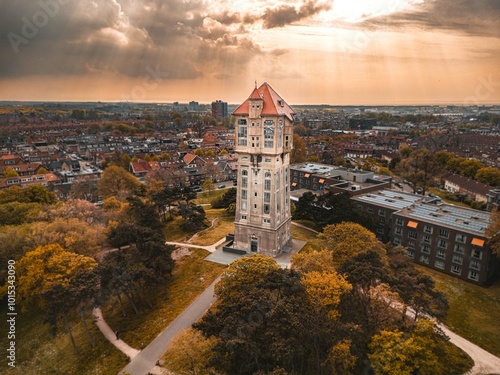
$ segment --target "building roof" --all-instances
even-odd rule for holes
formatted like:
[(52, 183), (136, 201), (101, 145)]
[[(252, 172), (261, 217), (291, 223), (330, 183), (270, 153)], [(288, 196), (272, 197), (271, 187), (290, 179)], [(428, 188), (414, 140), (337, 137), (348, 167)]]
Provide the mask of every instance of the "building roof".
[(352, 198), (353, 200), (373, 204), (380, 207), (384, 207), (395, 210), (395, 214), (403, 216), (415, 222), (423, 222), (430, 223), (481, 236), (485, 236), (485, 232), (490, 220), (490, 214), (487, 212), (446, 204), (427, 197), (391, 190), (382, 190), (376, 193), (371, 193), (357, 196)]
[(293, 121), (293, 116), (295, 113), (291, 107), (285, 102), (267, 82), (264, 82), (260, 87), (254, 89), (248, 99), (239, 106), (233, 113), (233, 115), (249, 115), (249, 110), (250, 100), (263, 99), (263, 106), (261, 114), (264, 116), (286, 116), (291, 121)]

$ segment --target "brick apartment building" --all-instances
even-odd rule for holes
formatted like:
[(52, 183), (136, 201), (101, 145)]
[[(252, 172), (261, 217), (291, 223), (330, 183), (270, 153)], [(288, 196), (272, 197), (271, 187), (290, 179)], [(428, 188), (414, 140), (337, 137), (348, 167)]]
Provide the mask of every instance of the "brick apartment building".
[(371, 216), (377, 226), (376, 235), (381, 241), (403, 246), (407, 248), (407, 256), (420, 264), (468, 281), (483, 285), (490, 285), (498, 275), (500, 265), (498, 259), (491, 252), (485, 232), (489, 224), (490, 216), (488, 212), (470, 209), (443, 203), (439, 199), (427, 197), (390, 190), (382, 190), (376, 193), (364, 194), (351, 198)]

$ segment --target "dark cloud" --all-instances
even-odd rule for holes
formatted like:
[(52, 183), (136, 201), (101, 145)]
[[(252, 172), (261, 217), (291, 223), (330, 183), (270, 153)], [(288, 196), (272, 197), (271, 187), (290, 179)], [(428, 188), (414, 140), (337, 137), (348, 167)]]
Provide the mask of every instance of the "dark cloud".
[(331, 8), (331, 4), (327, 3), (319, 3), (316, 1), (307, 1), (298, 8), (290, 5), (282, 5), (276, 8), (268, 8), (262, 16), (263, 24), (264, 28), (270, 29), (271, 28), (281, 27), (301, 20), (312, 16), (318, 13)]
[[(176, 79), (196, 78), (203, 74), (216, 74), (218, 65), (224, 66), (224, 59), (228, 57), (233, 61), (238, 61), (242, 70), (252, 59), (252, 53), (261, 54), (260, 48), (239, 32), (244, 32), (239, 23), (239, 16), (226, 13), (207, 15), (206, 2), (199, 0), (94, 0), (0, 0), (0, 77), (14, 77), (36, 75), (79, 75), (89, 73), (115, 73), (135, 77), (144, 75), (146, 67), (159, 65), (164, 75)], [(29, 23), (39, 23), (31, 31)], [(207, 69), (207, 61), (211, 63)]]
[(398, 13), (387, 16), (371, 19), (364, 22), (364, 26), (369, 27), (404, 27), (413, 26), (429, 30), (442, 29), (473, 36), (483, 36), (500, 37), (500, 1), (496, 0), (435, 0), (433, 1), (427, 1), (411, 11)]

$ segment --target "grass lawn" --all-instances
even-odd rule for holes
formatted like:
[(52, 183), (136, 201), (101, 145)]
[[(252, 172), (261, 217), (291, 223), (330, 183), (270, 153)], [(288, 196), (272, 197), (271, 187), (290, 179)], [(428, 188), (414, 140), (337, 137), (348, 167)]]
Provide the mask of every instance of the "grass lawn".
[(205, 207), (205, 211), (207, 215), (207, 219), (211, 222), (213, 221), (213, 226), (202, 231), (197, 234), (193, 239), (191, 243), (204, 246), (210, 245), (216, 242), (227, 235), (229, 233), (234, 233), (234, 214), (228, 214), (225, 209), (214, 209)]
[[(88, 375), (86, 374), (114, 375), (129, 362), (127, 357), (119, 351), (102, 335), (89, 316), (87, 320), (87, 324), (95, 341), (96, 346), (92, 348), (84, 332), (82, 324), (78, 319), (69, 323), (79, 352), (79, 354), (75, 355), (69, 338), (62, 323), (59, 324), (56, 336), (51, 339), (48, 325), (43, 323), (42, 313), (33, 310), (23, 313), (19, 313), (16, 317), (16, 367), (8, 369), (6, 356), (2, 356), (2, 361), (0, 369), (5, 369), (5, 374), (31, 375), (50, 374), (75, 374)], [(7, 334), (0, 338), (0, 346), (6, 351), (7, 347)], [(1, 330), (3, 334), (7, 332), (6, 319), (2, 319)], [(2, 304), (0, 314), (6, 318), (6, 305)]]
[[(321, 250), (322, 248), (321, 241), (316, 238), (317, 234), (304, 228), (299, 227), (292, 224), (291, 226), (292, 238), (298, 240), (307, 241), (306, 245), (302, 248), (301, 252), (309, 252), (315, 250)], [(306, 225), (305, 223), (301, 222), (301, 224)]]
[(500, 279), (488, 289), (450, 276), (442, 273), (419, 265), (414, 266), (423, 273), (432, 276), (436, 283), (436, 287), (445, 294), (449, 302), (450, 308), (445, 323), (451, 330), (493, 354), (500, 357)]
[(139, 349), (142, 345), (146, 346), (198, 296), (202, 292), (221, 274), (226, 267), (222, 265), (203, 260), (210, 252), (200, 249), (192, 249), (192, 254), (176, 262), (172, 279), (168, 283), (165, 290), (165, 295), (159, 296), (152, 309), (148, 307), (142, 306), (139, 314), (135, 314), (131, 307), (126, 306), (127, 316), (123, 317), (118, 301), (114, 301), (103, 308), (103, 314), (110, 327), (121, 332), (121, 338), (132, 347)]

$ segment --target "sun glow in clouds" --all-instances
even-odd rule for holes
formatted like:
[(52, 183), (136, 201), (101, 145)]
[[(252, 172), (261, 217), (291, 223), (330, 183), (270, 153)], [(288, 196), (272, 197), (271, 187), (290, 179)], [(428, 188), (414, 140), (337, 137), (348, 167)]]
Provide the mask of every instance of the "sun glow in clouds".
[(407, 11), (424, 2), (424, 0), (335, 0), (332, 7), (327, 16), (329, 19), (338, 20), (353, 23), (361, 22), (374, 17), (386, 16), (398, 12)]

